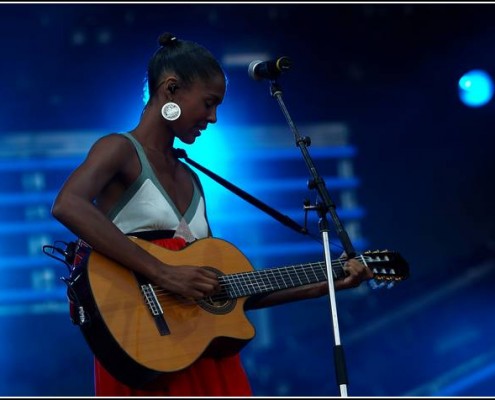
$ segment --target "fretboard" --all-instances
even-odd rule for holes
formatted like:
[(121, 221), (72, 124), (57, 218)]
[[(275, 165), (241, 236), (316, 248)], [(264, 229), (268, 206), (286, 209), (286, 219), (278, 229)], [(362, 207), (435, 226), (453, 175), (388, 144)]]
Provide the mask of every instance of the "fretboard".
[[(268, 268), (260, 270), (219, 276), (220, 283), (229, 298), (235, 298), (276, 291), (283, 289), (296, 287), (314, 283), (322, 282), (327, 280), (327, 270), (325, 262), (316, 262), (314, 263), (303, 264), (274, 268)], [(343, 268), (345, 260), (337, 260), (332, 262), (332, 271), (334, 280), (344, 279), (345, 275)]]

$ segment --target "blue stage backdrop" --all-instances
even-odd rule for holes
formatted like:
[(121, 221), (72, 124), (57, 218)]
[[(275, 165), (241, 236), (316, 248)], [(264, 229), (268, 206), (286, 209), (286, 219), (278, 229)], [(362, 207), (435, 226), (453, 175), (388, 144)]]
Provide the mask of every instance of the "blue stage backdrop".
[[(254, 81), (247, 74), (250, 61), (290, 57), (293, 66), (278, 79), (285, 104), (299, 134), (311, 140), (308, 151), (336, 207), (336, 212), (358, 253), (389, 250), (398, 253), (408, 262), (410, 277), (389, 287), (374, 288), (370, 285), (336, 293), (336, 315), (332, 314), (328, 298), (314, 299), (246, 313), (257, 334), (241, 353), (256, 396), (339, 396), (334, 359), (335, 333), (332, 318), (336, 318), (347, 365), (348, 391), (351, 396), (491, 396), (495, 389), (495, 323), (492, 314), (495, 265), (493, 124), (495, 115), (490, 83), (495, 74), (494, 29), (495, 5), (487, 4), (115, 4), (0, 4), (1, 59), (0, 68), (0, 228), (0, 396), (93, 396), (93, 356), (78, 327), (71, 323), (63, 278), (68, 276), (66, 265), (42, 253), (43, 246), (76, 238), (51, 217), (50, 208), (59, 188), (96, 139), (110, 132), (124, 132), (136, 126), (143, 108), (143, 82), (148, 59), (156, 49), (158, 34), (167, 31), (205, 45), (222, 61), (229, 81), (225, 102), (219, 107), (218, 120), (191, 146), (176, 143), (188, 156), (309, 230), (305, 235), (278, 221), (199, 171), (204, 186), (213, 233), (240, 248), (255, 270), (324, 260), (318, 213), (304, 207), (321, 199), (309, 184), (311, 176), (291, 128), (266, 80)], [(344, 249), (331, 219), (329, 235), (333, 257), (338, 257)], [(482, 83), (471, 71), (484, 71)]]

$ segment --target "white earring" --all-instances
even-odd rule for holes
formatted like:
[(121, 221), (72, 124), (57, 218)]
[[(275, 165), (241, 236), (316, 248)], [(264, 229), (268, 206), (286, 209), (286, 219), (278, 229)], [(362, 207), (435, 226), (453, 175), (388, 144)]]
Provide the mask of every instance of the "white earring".
[(161, 115), (162, 113), (163, 118), (169, 121), (173, 121), (179, 118), (181, 114), (181, 110), (178, 104), (177, 104), (173, 102), (169, 102), (165, 104), (164, 104), (161, 110)]

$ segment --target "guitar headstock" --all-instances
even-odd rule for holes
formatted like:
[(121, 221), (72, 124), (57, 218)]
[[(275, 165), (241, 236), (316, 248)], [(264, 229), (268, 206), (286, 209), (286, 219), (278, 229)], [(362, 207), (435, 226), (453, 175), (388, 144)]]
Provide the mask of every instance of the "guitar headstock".
[(370, 286), (373, 288), (380, 288), (384, 286), (390, 288), (398, 281), (406, 280), (409, 276), (409, 266), (407, 262), (398, 252), (386, 250), (376, 250), (374, 251), (365, 251), (360, 257), (361, 261), (372, 271), (374, 276), (369, 282)]

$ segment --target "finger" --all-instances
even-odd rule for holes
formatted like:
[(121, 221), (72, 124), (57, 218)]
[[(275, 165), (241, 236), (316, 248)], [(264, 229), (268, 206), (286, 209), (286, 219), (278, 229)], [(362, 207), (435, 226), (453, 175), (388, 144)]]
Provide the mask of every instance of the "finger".
[(365, 265), (358, 261), (354, 259), (347, 262), (346, 261), (346, 265), (350, 274), (361, 276), (365, 277), (369, 275), (368, 272), (371, 272)]
[(198, 282), (196, 285), (196, 289), (200, 291), (203, 295), (204, 296), (210, 296), (220, 291), (220, 286), (217, 280), (213, 281), (206, 281)]
[(352, 267), (352, 271), (359, 277), (363, 279), (368, 279), (373, 277), (373, 273), (372, 272), (367, 266), (360, 262), (356, 260), (352, 260), (352, 262), (350, 261), (348, 262), (351, 267)]
[(184, 296), (185, 298), (193, 301), (200, 300), (206, 296), (203, 291), (196, 288), (188, 290), (188, 291), (187, 295)]
[(203, 268), (203, 270), (205, 273), (204, 277), (206, 282), (214, 286), (214, 290), (218, 290), (220, 288), (220, 284), (217, 273), (213, 271)]
[(190, 290), (191, 296), (192, 297), (197, 300), (212, 296), (218, 292), (218, 291), (215, 285), (207, 284), (202, 283), (204, 284), (197, 284), (194, 288)]
[(203, 274), (205, 277), (209, 277), (216, 280), (218, 279), (218, 275), (217, 272), (214, 271), (210, 268), (212, 267), (205, 266), (203, 267), (201, 267), (200, 270)]

